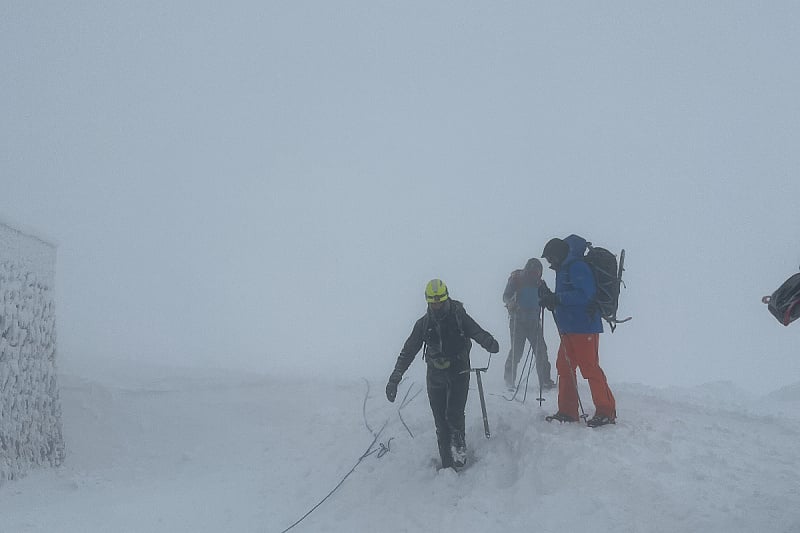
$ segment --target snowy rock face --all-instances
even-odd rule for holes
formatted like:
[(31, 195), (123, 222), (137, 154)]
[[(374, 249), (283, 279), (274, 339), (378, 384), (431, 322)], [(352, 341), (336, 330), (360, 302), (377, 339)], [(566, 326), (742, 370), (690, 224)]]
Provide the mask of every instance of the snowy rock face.
[(24, 473), (31, 467), (42, 465), (59, 465), (65, 457), (61, 423), (61, 408), (56, 376), (56, 338), (54, 296), (55, 246), (0, 223), (0, 484)]

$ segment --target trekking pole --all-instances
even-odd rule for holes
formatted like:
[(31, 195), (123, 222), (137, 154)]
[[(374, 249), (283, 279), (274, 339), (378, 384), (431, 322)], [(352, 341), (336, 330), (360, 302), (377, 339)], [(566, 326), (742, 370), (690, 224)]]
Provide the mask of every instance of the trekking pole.
[[(542, 306), (540, 309), (540, 316), (539, 314), (540, 322), (540, 334), (537, 338), (537, 353), (535, 354), (537, 359), (537, 376), (540, 370), (538, 367), (538, 360), (540, 356), (541, 344), (541, 339), (543, 339), (544, 333), (543, 327), (544, 323), (545, 310)], [(539, 381), (539, 396), (537, 399), (541, 408), (542, 402), (545, 401), (542, 394), (542, 377), (538, 375)]]
[[(531, 366), (528, 366), (531, 359), (532, 346), (530, 346), (524, 362), (523, 363), (522, 371), (518, 380), (516, 380), (516, 383), (512, 397), (510, 398), (503, 396), (504, 399), (508, 401), (513, 401), (516, 397), (518, 393), (523, 378), (525, 374), (525, 369), (527, 366), (528, 370), (527, 376), (529, 376)], [(526, 382), (526, 392), (527, 390), (527, 380)]]
[[(528, 370), (525, 377), (526, 384), (522, 402), (524, 404), (526, 399), (530, 374), (536, 362), (535, 359), (535, 353), (533, 359), (530, 358), (530, 354), (531, 354), (533, 350), (532, 344), (529, 349), (529, 355), (528, 360), (530, 360), (530, 364), (528, 366)], [(521, 377), (520, 380), (521, 383)], [(524, 366), (523, 369), (524, 371)], [(538, 370), (537, 373), (538, 375)]]
[[(522, 359), (522, 355), (525, 353), (524, 348), (525, 342), (524, 338), (518, 359), (514, 351), (518, 325), (517, 312), (509, 310), (510, 316), (511, 344), (508, 359), (511, 381), (514, 391), (511, 398), (502, 397), (508, 401), (513, 401), (517, 395), (527, 366), (531, 357), (532, 345), (530, 346), (521, 371), (522, 372), (518, 372), (518, 362)], [(527, 392), (527, 379), (526, 385), (525, 396)], [(513, 301), (516, 302), (516, 294)], [(530, 374), (530, 366), (527, 373)], [(516, 378), (519, 373), (519, 379)]]
[(571, 361), (565, 352), (564, 356), (567, 363), (570, 368), (570, 372), (574, 386), (577, 398), (581, 413), (580, 417), (585, 421), (588, 417), (584, 410), (580, 397), (578, 390), (576, 371), (572, 366)]
[[(588, 417), (583, 408), (578, 389), (576, 370), (572, 365), (570, 358), (566, 355), (566, 348), (564, 351), (564, 357), (569, 367), (571, 376), (579, 406), (581, 413), (580, 418), (586, 420)], [(560, 341), (563, 342), (563, 336), (559, 327), (558, 323), (555, 318), (554, 312), (552, 312), (554, 322), (559, 333)]]

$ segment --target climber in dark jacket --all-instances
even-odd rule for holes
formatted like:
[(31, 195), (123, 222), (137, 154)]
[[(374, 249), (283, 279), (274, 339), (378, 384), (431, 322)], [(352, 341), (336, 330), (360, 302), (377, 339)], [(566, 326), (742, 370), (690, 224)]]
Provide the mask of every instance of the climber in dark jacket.
[(493, 336), (481, 328), (466, 312), (461, 302), (450, 299), (446, 285), (441, 280), (433, 279), (426, 285), (425, 294), (428, 307), (425, 315), (416, 322), (398, 357), (386, 387), (386, 395), (389, 402), (394, 402), (400, 381), (421, 348), (425, 345), (424, 356), (427, 366), (427, 391), (436, 429), (438, 446), (443, 468), (464, 466), (466, 459), (465, 428), (465, 406), (468, 394), (470, 375), (470, 359), (471, 339), (477, 342), (490, 353), (497, 353), (500, 347)]

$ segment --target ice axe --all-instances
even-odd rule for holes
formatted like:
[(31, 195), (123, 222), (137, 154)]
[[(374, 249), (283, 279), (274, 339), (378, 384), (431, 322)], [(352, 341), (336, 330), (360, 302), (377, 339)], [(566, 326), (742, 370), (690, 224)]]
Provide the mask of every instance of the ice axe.
[(485, 436), (487, 439), (491, 436), (490, 432), (483, 388), (481, 376), (481, 373), (488, 370), (491, 360), (491, 353), (487, 365), (488, 366), (481, 368), (471, 368), (467, 370), (463, 372), (475, 372), (476, 376), (482, 413)]

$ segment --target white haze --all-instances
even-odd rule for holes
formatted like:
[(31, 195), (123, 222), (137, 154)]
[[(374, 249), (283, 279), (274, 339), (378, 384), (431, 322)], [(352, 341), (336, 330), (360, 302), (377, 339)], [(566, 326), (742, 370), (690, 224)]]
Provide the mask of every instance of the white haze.
[[(792, 2), (562, 3), (362, 2), (161, 2), (60, 4), (10, 1), (0, 11), (0, 215), (38, 229), (59, 242), (57, 285), (60, 364), (68, 368), (118, 360), (250, 369), (272, 373), (386, 377), (414, 320), (425, 310), (421, 292), (427, 279), (441, 276), (476, 319), (508, 346), (506, 323), (500, 297), (508, 273), (540, 253), (547, 238), (577, 233), (615, 251), (627, 249), (627, 285), (619, 312), (635, 319), (601, 340), (601, 361), (610, 381), (665, 386), (724, 380), (763, 393), (797, 381), (800, 369), (796, 351), (799, 327), (782, 328), (758, 301), (797, 269), (800, 259), (797, 223), (800, 122), (800, 6)], [(548, 321), (551, 353), (556, 343)]]

